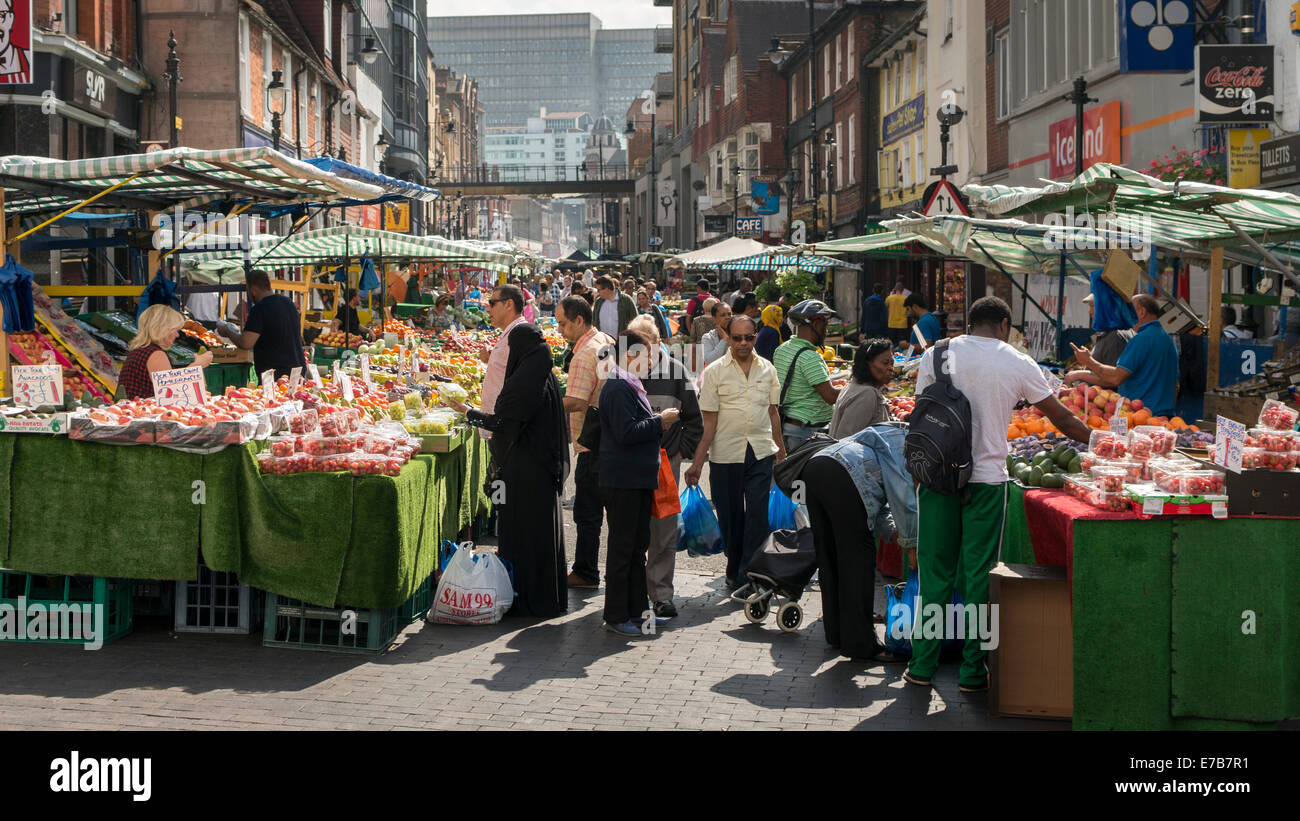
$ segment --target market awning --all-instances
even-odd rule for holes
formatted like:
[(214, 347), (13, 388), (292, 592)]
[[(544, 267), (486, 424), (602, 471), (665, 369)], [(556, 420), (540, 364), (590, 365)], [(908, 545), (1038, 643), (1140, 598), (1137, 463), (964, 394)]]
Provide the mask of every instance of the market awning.
[(837, 268), (855, 270), (862, 270), (860, 265), (828, 257), (807, 253), (803, 253), (793, 248), (784, 248), (779, 251), (770, 250), (761, 254), (727, 263), (727, 268), (739, 271), (767, 272), (783, 270), (789, 268), (797, 268), (814, 273), (818, 273)]
[(15, 155), (0, 158), (0, 181), (5, 191), (5, 213), (8, 217), (58, 212), (83, 203), (82, 212), (118, 212), (124, 210), (164, 210), (176, 206), (198, 210), (225, 211), (241, 205), (252, 209), (277, 209), (296, 204), (327, 202), (340, 199), (374, 200), (386, 195), (382, 188), (362, 181), (342, 177), (264, 146), (237, 149), (203, 150), (181, 147), (142, 154), (114, 156), (69, 161)]
[(722, 266), (729, 267), (727, 264), (733, 261), (752, 257), (770, 249), (772, 247), (750, 239), (743, 239), (732, 237), (701, 249), (681, 254), (675, 257), (688, 270)]
[(403, 199), (412, 199), (423, 202), (431, 202), (442, 196), (437, 189), (430, 188), (408, 181), (377, 173), (335, 158), (327, 157), (316, 157), (304, 161), (319, 169), (348, 179), (355, 180), (379, 187), (388, 193), (376, 200), (364, 202), (350, 202), (346, 204), (366, 204)]
[[(310, 264), (328, 260), (342, 260), (345, 256), (358, 257), (365, 253), (376, 256), (382, 253), (385, 260), (403, 259), (458, 263), (466, 266), (508, 272), (514, 263), (512, 257), (436, 237), (421, 237), (354, 226), (338, 226), (253, 243), (250, 252), (253, 265), (272, 266)], [(226, 259), (242, 259), (243, 250), (198, 251), (183, 258), (196, 264)]]

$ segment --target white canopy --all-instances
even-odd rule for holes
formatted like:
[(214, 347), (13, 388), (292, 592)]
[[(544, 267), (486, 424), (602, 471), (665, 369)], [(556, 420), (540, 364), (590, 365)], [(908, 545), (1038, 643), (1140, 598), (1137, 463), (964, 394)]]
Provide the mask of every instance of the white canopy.
[(722, 265), (728, 262), (752, 257), (770, 249), (770, 247), (754, 240), (733, 237), (704, 248), (681, 254), (673, 258), (681, 263), (686, 269), (696, 269)]

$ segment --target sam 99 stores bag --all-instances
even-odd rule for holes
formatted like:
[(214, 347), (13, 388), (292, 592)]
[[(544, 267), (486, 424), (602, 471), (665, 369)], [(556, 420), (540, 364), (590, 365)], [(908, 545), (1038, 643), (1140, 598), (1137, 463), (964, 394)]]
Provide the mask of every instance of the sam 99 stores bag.
[(493, 552), (475, 553), (470, 547), (456, 551), (448, 563), (440, 579), (430, 620), (436, 623), (453, 624), (493, 624), (500, 620), (513, 604), (514, 592), (508, 572), (500, 558)]

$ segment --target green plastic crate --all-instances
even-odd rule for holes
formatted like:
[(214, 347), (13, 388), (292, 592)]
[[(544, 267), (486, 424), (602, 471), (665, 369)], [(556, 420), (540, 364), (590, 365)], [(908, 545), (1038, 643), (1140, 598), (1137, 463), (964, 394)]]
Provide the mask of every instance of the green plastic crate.
[[(20, 598), (24, 599), (27, 610), (27, 624), (31, 625), (32, 606), (47, 608), (44, 632), (48, 635), (56, 625), (49, 623), (48, 607), (62, 605), (90, 605), (103, 608), (103, 644), (108, 644), (128, 634), (133, 627), (133, 584), (131, 580), (81, 576), (43, 575), (0, 569), (0, 606), (7, 610), (18, 607)], [(83, 638), (66, 638), (60, 618), (60, 638), (32, 638), (25, 635), (21, 639), (7, 630), (0, 634), (0, 642), (23, 642), (53, 644), (86, 644)], [(68, 616), (69, 628), (73, 616)], [(10, 625), (17, 620), (10, 617)], [(0, 614), (1, 620), (9, 614)]]
[[(271, 647), (357, 654), (381, 654), (395, 639), (403, 624), (400, 615), (400, 607), (381, 609), (343, 608), (328, 608), (316, 606), (268, 592), (266, 598), (263, 632), (263, 646)], [(348, 633), (343, 632), (343, 615), (350, 610), (355, 614), (355, 631)]]
[(403, 622), (408, 624), (424, 618), (432, 604), (432, 600), (435, 588), (434, 576), (430, 574), (417, 589), (408, 600), (399, 607), (399, 617)]

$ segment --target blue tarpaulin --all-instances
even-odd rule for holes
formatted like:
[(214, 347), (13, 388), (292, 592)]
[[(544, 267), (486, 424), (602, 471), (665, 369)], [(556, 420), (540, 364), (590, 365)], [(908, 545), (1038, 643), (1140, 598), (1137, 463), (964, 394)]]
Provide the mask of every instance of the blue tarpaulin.
[(440, 197), (440, 191), (411, 182), (376, 173), (335, 158), (327, 157), (317, 157), (304, 161), (323, 171), (347, 178), (377, 186), (390, 193), (386, 196), (366, 201), (344, 200), (348, 204), (371, 204), (399, 199), (412, 199), (424, 202), (432, 202)]

